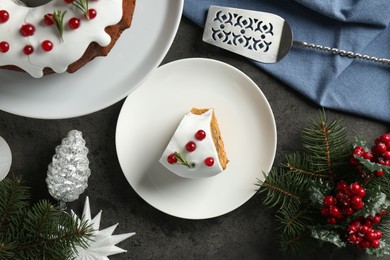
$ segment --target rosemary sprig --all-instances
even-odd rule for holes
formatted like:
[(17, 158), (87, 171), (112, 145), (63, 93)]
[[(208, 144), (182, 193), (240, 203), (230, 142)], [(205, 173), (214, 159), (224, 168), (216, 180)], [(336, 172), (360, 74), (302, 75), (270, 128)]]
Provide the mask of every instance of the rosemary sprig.
[(89, 21), (89, 14), (88, 9), (89, 11), (88, 2), (90, 1), (86, 0), (74, 0), (72, 3), (75, 7), (79, 9), (86, 17)]
[(184, 165), (190, 168), (193, 168), (194, 166), (194, 164), (187, 161), (181, 153), (177, 152), (175, 152), (175, 156), (177, 157), (178, 161), (179, 164)]
[(66, 12), (67, 11), (57, 10), (54, 12), (53, 20), (56, 25), (57, 29), (58, 29), (61, 41), (63, 42), (64, 23), (64, 19)]

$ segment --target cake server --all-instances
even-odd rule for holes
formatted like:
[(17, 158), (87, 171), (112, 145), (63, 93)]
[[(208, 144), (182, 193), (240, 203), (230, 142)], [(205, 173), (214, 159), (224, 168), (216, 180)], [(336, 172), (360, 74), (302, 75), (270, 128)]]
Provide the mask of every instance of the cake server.
[(310, 43), (293, 40), (293, 33), (289, 24), (280, 16), (271, 13), (217, 6), (210, 6), (208, 13), (203, 36), (203, 41), (263, 63), (274, 63), (285, 57), (293, 45), (317, 50), (344, 57), (360, 59), (388, 65), (390, 65), (390, 59), (379, 58), (352, 52)]

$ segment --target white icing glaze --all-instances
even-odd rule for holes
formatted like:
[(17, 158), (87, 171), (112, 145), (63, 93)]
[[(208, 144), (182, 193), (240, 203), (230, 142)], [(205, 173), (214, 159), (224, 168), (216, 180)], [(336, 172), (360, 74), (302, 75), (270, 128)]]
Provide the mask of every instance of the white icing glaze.
[[(0, 53), (0, 66), (7, 65), (14, 65), (21, 68), (36, 78), (42, 77), (44, 67), (50, 67), (57, 73), (61, 73), (65, 72), (70, 64), (78, 60), (84, 53), (91, 42), (96, 42), (103, 47), (108, 45), (111, 40), (110, 36), (104, 31), (106, 27), (117, 23), (121, 20), (122, 14), (122, 0), (89, 0), (89, 7), (97, 10), (97, 15), (93, 20), (88, 20), (83, 16), (82, 12), (71, 4), (67, 4), (64, 0), (53, 0), (43, 5), (36, 7), (28, 7), (19, 5), (10, 0), (2, 0), (0, 3), (0, 10), (6, 10), (9, 14), (9, 20), (4, 23), (0, 23), (0, 42), (5, 41), (9, 43), (10, 47), (9, 51), (5, 53)], [(44, 14), (52, 13), (56, 10), (66, 10), (66, 14), (64, 20), (65, 27), (63, 37), (63, 41), (61, 41), (58, 30), (55, 25), (49, 26), (43, 23)], [(34, 35), (27, 37), (23, 37), (19, 31), (21, 26), (27, 22), (35, 26), (35, 31)], [(73, 17), (77, 17), (81, 20), (81, 24), (79, 28), (75, 30), (71, 30), (67, 24), (68, 20)], [(45, 40), (50, 40), (54, 46), (50, 52), (46, 52), (41, 49), (41, 43)], [(34, 48), (34, 53), (26, 55), (22, 52), (25, 45), (32, 45)]]
[[(211, 109), (200, 115), (195, 115), (190, 112), (185, 115), (176, 130), (162, 155), (159, 161), (163, 165), (169, 170), (182, 177), (191, 178), (201, 178), (214, 176), (223, 171), (222, 167), (219, 162), (217, 151), (214, 144), (210, 128), (213, 110)], [(178, 163), (174, 164), (168, 164), (167, 157), (174, 152), (178, 152), (182, 154), (187, 161), (196, 165), (192, 168), (182, 165)], [(192, 152), (188, 152), (184, 146), (190, 141), (195, 141), (197, 148)], [(199, 130), (204, 130), (206, 133), (206, 138), (200, 141), (195, 139), (195, 133)], [(208, 157), (213, 157), (214, 161), (214, 165), (210, 167), (205, 165), (204, 160)]]

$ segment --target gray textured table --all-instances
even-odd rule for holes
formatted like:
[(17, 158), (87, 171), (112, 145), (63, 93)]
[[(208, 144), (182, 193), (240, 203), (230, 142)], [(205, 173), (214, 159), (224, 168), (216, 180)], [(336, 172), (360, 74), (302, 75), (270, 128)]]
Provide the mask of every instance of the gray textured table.
[[(89, 186), (78, 201), (68, 204), (77, 212), (82, 212), (85, 195), (89, 196), (93, 215), (97, 214), (99, 210), (103, 210), (101, 229), (119, 222), (115, 234), (134, 231), (138, 234), (117, 245), (129, 252), (111, 257), (109, 259), (298, 259), (284, 256), (278, 251), (273, 211), (262, 206), (262, 199), (260, 195), (255, 196), (242, 206), (230, 213), (214, 219), (193, 221), (172, 217), (156, 210), (137, 195), (127, 182), (118, 163), (115, 146), (115, 127), (123, 100), (110, 107), (92, 114), (72, 119), (60, 120), (41, 120), (25, 118), (0, 111), (0, 134), (9, 144), (13, 153), (13, 164), (11, 170), (14, 174), (23, 176), (32, 193), (34, 201), (44, 198), (50, 199), (45, 182), (47, 167), (54, 153), (54, 149), (70, 129), (77, 129), (82, 131), (90, 152), (89, 156), (92, 174), (89, 180)], [(276, 121), (278, 133), (277, 153), (275, 163), (283, 162), (285, 154), (300, 148), (300, 136), (302, 128), (306, 123), (308, 117), (315, 117), (319, 111), (319, 107), (252, 65), (248, 60), (201, 42), (202, 30), (183, 17), (174, 42), (163, 63), (190, 57), (206, 57), (222, 61), (237, 67), (255, 81), (270, 102)], [(331, 115), (342, 119), (352, 136), (360, 135), (371, 141), (377, 136), (390, 130), (386, 124), (340, 112), (331, 111)], [(357, 253), (342, 251), (334, 254), (334, 259), (366, 259)], [(329, 248), (325, 248), (314, 258), (329, 259), (330, 252)]]

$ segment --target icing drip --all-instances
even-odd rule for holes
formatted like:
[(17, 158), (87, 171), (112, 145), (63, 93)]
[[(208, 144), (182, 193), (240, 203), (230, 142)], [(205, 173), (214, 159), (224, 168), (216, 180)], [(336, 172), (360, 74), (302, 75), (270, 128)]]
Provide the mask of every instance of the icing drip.
[[(97, 16), (92, 20), (87, 20), (81, 12), (71, 4), (68, 4), (62, 0), (53, 0), (43, 5), (36, 7), (29, 7), (18, 4), (18, 0), (4, 0), (0, 2), (0, 10), (7, 10), (9, 14), (9, 20), (4, 23), (0, 23), (0, 42), (5, 41), (9, 43), (10, 47), (9, 51), (5, 53), (0, 53), (0, 66), (7, 65), (14, 65), (21, 68), (36, 78), (42, 77), (44, 68), (49, 67), (58, 73), (62, 73), (66, 71), (68, 66), (79, 59), (84, 53), (91, 42), (96, 42), (101, 46), (107, 46), (111, 40), (110, 36), (104, 31), (106, 27), (117, 23), (121, 20), (122, 14), (122, 0), (97, 0), (89, 1), (89, 8), (94, 8), (97, 12)], [(57, 10), (67, 10), (64, 21), (65, 25), (63, 40), (61, 42), (57, 28), (54, 26), (48, 26), (43, 23), (44, 14), (52, 13)], [(20, 27), (25, 23), (29, 23), (34, 25), (36, 29), (34, 35), (27, 37), (22, 37), (19, 32)], [(71, 30), (66, 24), (71, 17), (78, 17), (81, 21), (81, 25), (77, 30)], [(41, 49), (41, 43), (46, 40), (52, 41), (54, 47), (50, 52), (46, 52)], [(23, 54), (23, 47), (31, 44), (34, 48), (34, 52), (30, 55)]]
[[(177, 128), (174, 134), (162, 155), (159, 161), (163, 165), (169, 170), (180, 176), (188, 178), (201, 178), (213, 176), (223, 171), (218, 159), (218, 155), (213, 141), (210, 127), (212, 116), (212, 108), (206, 112), (200, 115), (196, 115), (189, 112), (184, 117)], [(167, 162), (167, 157), (174, 152), (178, 152), (182, 154), (188, 162), (194, 164), (193, 168), (178, 164), (171, 164)], [(200, 141), (196, 140), (194, 136), (199, 129), (206, 131), (206, 137)], [(190, 141), (194, 141), (196, 144), (196, 149), (192, 152), (188, 152), (184, 146)], [(214, 160), (214, 164), (210, 167), (205, 165), (204, 160), (211, 156)]]

